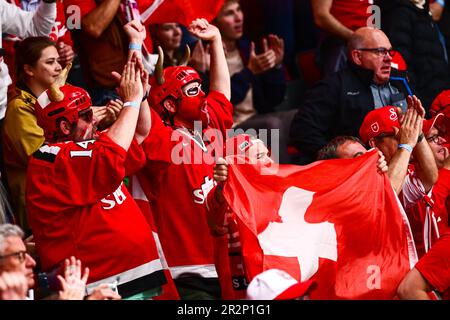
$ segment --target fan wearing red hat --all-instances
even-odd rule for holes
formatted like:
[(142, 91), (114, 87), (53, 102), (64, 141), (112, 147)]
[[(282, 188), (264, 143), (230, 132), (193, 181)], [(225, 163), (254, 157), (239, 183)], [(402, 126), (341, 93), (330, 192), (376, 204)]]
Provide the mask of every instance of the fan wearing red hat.
[[(392, 185), (397, 194), (403, 191), (402, 201), (405, 208), (412, 206), (426, 194), (430, 191), (437, 179), (438, 174), (437, 169), (432, 152), (422, 132), (423, 120), (425, 112), (418, 98), (414, 96), (408, 98), (408, 109), (401, 122), (399, 122), (399, 115), (400, 111), (397, 108), (389, 106), (373, 110), (367, 114), (360, 128), (360, 136), (363, 142), (382, 151), (385, 156), (389, 166), (388, 175)], [(412, 154), (414, 154), (416, 168), (415, 172), (408, 172), (408, 167)]]
[[(154, 75), (149, 81), (152, 87), (149, 97), (152, 115), (152, 126), (150, 134), (143, 144), (148, 163), (138, 175), (140, 184), (150, 204), (156, 227), (163, 251), (181, 299), (220, 299), (220, 287), (214, 263), (213, 242), (206, 220), (205, 198), (214, 186), (213, 173), (215, 150), (221, 150), (226, 131), (232, 126), (233, 107), (230, 102), (230, 78), (226, 62), (219, 30), (204, 19), (196, 19), (190, 25), (188, 29), (193, 35), (210, 43), (211, 66), (210, 71), (210, 91), (207, 97), (202, 89), (200, 76), (193, 68), (185, 66), (190, 57), (186, 55), (182, 61), (182, 65), (163, 68), (163, 55), (161, 49)], [(212, 138), (207, 134), (215, 132), (215, 136)]]
[[(91, 110), (91, 100), (86, 91), (77, 87), (55, 83), (38, 98), (35, 108), (38, 123), (44, 130), (46, 143), (34, 153), (30, 160), (27, 173), (27, 211), (43, 270), (52, 270), (67, 258), (75, 254), (91, 270), (87, 288), (88, 294), (101, 283), (116, 283), (120, 295), (125, 298), (143, 294), (147, 297), (157, 295), (165, 279), (152, 232), (143, 215), (122, 181), (126, 175), (142, 166), (145, 158), (140, 145), (150, 130), (150, 113), (147, 101), (142, 102), (144, 88), (147, 84), (148, 74), (134, 52), (125, 66), (120, 79), (119, 94), (125, 103), (119, 117), (107, 132), (97, 133), (95, 120)], [(142, 39), (138, 30), (130, 30)]]

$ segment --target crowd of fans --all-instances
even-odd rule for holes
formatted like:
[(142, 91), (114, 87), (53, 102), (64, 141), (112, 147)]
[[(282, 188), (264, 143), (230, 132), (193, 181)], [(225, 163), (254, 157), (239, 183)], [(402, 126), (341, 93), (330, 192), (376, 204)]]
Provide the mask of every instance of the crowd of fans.
[[(242, 154), (255, 162), (306, 165), (318, 160), (356, 158), (374, 147), (379, 151), (378, 172), (386, 174), (408, 217), (419, 261), (398, 286), (399, 299), (450, 299), (450, 259), (449, 232), (450, 174), (449, 140), (450, 116), (450, 69), (447, 50), (450, 46), (450, 16), (444, 0), (301, 0), (279, 1), (226, 0), (212, 22), (199, 17), (186, 26), (173, 22), (143, 25), (134, 10), (133, 1), (109, 0), (96, 1), (66, 0), (12, 1), (0, 0), (1, 55), (0, 60), (0, 174), (0, 299), (293, 299), (306, 297), (316, 284), (311, 282), (300, 283), (282, 271), (273, 269), (261, 274), (250, 283), (246, 273), (236, 215), (223, 197), (223, 185), (228, 178), (227, 154)], [(264, 138), (246, 134), (227, 136), (230, 129), (277, 131), (277, 135)], [(81, 20), (78, 28), (68, 28), (67, 7), (78, 6)], [(206, 137), (208, 129), (219, 133), (221, 139)], [(300, 61), (313, 52), (314, 58), (306, 65)], [(184, 152), (175, 154), (181, 140)], [(214, 150), (225, 149), (223, 157)]]

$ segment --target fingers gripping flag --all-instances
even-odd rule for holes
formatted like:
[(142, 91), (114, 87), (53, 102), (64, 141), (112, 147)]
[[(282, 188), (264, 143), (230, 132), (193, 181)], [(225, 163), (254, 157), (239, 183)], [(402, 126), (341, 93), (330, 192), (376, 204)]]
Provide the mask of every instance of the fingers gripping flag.
[[(316, 289), (311, 292), (311, 299), (392, 299), (395, 295), (398, 284), (415, 263), (417, 258), (408, 222), (387, 177), (378, 173), (376, 167), (378, 156), (376, 152), (370, 152), (356, 159), (320, 161), (307, 166), (280, 165), (277, 174), (261, 174), (263, 168), (252, 164), (230, 165), (229, 177), (224, 189), (224, 196), (237, 217), (242, 244), (245, 266), (250, 280), (260, 272), (274, 267), (285, 270), (298, 280), (314, 279), (317, 283)], [(228, 163), (243, 163), (235, 161), (230, 158)]]

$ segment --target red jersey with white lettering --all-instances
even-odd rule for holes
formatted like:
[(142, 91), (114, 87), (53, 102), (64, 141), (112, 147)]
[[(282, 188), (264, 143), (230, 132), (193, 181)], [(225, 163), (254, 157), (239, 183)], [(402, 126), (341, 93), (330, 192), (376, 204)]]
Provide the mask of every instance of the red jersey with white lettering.
[(373, 4), (373, 0), (333, 0), (332, 6), (330, 12), (335, 18), (345, 26), (353, 31), (361, 27), (367, 26), (367, 21), (369, 17), (368, 9), (371, 4)]
[(43, 270), (51, 270), (72, 255), (81, 260), (84, 266), (90, 269), (88, 292), (99, 283), (117, 281), (119, 293), (124, 297), (160, 286), (165, 282), (161, 264), (151, 230), (144, 217), (122, 181), (128, 170), (134, 171), (140, 168), (145, 160), (142, 150), (134, 140), (128, 152), (111, 140), (106, 133), (101, 133), (98, 139), (76, 143), (71, 142), (43, 145), (30, 159), (27, 178), (27, 211)]
[(211, 91), (205, 100), (207, 104), (206, 110), (210, 121), (208, 127), (195, 133), (183, 128), (177, 128), (164, 125), (155, 111), (152, 110), (152, 128), (149, 135), (142, 145), (147, 157), (147, 164), (139, 174), (139, 181), (151, 205), (155, 223), (165, 256), (174, 280), (184, 273), (195, 274), (205, 278), (218, 278), (214, 265), (212, 238), (209, 231), (206, 219), (205, 199), (215, 184), (213, 177), (213, 170), (216, 153), (223, 150), (223, 139), (226, 129), (230, 128), (233, 122), (232, 117), (232, 105), (224, 95), (215, 91)]

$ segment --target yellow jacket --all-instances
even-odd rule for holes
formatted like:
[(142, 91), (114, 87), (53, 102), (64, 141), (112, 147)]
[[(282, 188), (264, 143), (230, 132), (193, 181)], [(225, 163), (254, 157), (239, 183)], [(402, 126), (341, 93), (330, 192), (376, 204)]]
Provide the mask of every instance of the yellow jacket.
[(29, 229), (25, 207), (25, 192), (26, 172), (29, 156), (33, 154), (44, 142), (44, 132), (37, 124), (36, 117), (34, 113), (34, 105), (37, 99), (30, 93), (15, 87), (14, 92), (9, 100), (4, 121), (3, 131), (4, 157), (6, 171), (12, 199), (13, 210), (22, 228)]

